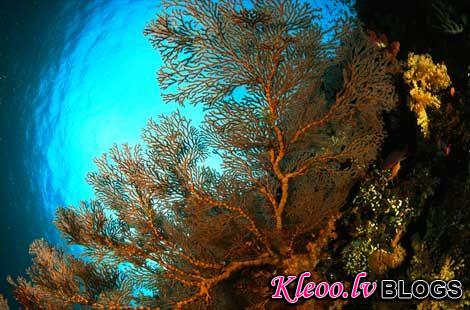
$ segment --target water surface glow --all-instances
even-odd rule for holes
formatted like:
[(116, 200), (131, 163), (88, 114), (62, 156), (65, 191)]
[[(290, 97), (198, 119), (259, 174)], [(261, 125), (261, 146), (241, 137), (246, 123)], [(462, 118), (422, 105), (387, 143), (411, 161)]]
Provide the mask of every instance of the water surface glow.
[[(86, 173), (95, 169), (92, 159), (107, 151), (114, 144), (128, 143), (132, 145), (140, 143), (140, 133), (149, 118), (168, 113), (176, 109), (175, 105), (163, 104), (156, 80), (155, 72), (161, 64), (161, 59), (142, 33), (145, 26), (156, 14), (157, 8), (155, 0), (94, 1), (84, 4), (71, 2), (64, 10), (75, 11), (79, 5), (81, 14), (71, 19), (66, 25), (66, 33), (64, 46), (56, 63), (50, 65), (41, 78), (38, 93), (33, 125), (34, 156), (39, 156), (39, 167), (35, 178), (46, 214), (51, 217), (57, 205), (75, 205), (80, 201), (93, 197), (91, 187), (85, 183)], [(189, 106), (181, 109), (183, 114), (190, 117), (197, 123), (201, 121), (203, 115), (202, 108)]]

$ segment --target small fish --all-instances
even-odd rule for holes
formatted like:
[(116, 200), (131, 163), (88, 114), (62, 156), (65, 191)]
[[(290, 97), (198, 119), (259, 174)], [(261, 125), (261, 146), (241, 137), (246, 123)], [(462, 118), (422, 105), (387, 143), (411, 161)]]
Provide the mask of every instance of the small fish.
[(386, 158), (382, 167), (383, 170), (391, 170), (390, 178), (392, 179), (396, 177), (398, 173), (401, 168), (401, 161), (405, 159), (406, 157), (407, 152), (407, 148), (403, 150), (392, 151)]
[(395, 178), (399, 171), (401, 167), (400, 161), (398, 162), (392, 167), (390, 177), (391, 179)]
[(451, 144), (447, 144), (444, 140), (440, 139), (438, 141), (438, 145), (439, 147), (444, 153), (447, 157), (450, 154), (451, 150)]
[(455, 94), (455, 89), (456, 88), (452, 87), (450, 89), (450, 94), (453, 98)]
[(391, 152), (386, 158), (382, 166), (382, 169), (385, 170), (392, 169), (396, 164), (400, 162), (404, 159), (406, 158), (407, 151), (406, 147), (404, 150), (396, 150)]

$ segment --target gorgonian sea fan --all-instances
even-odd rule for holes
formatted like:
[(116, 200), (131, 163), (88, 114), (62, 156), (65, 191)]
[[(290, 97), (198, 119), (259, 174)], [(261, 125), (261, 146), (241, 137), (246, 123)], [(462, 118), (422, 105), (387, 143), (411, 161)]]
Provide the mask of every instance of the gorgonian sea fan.
[[(351, 186), (376, 157), (384, 136), (381, 115), (395, 106), (396, 100), (391, 74), (392, 59), (378, 49), (353, 23), (346, 20), (329, 29), (322, 29), (317, 11), (296, 1), (272, 0), (252, 1), (250, 7), (239, 1), (165, 1), (165, 10), (145, 29), (145, 33), (162, 55), (164, 63), (159, 74), (159, 85), (166, 90), (165, 99), (183, 104), (203, 104), (207, 111), (203, 128), (196, 128), (178, 113), (150, 122), (143, 132), (144, 146), (113, 148), (110, 153), (97, 160), (98, 172), (90, 174), (89, 179), (95, 190), (97, 199), (78, 208), (62, 208), (58, 210), (56, 224), (71, 244), (77, 244), (86, 248), (87, 264), (64, 254), (42, 243), (31, 248), (36, 258), (30, 271), (31, 281), (21, 279), (16, 285), (16, 297), (25, 305), (52, 309), (67, 308), (74, 304), (92, 305), (99, 307), (139, 305), (149, 307), (205, 308), (276, 307), (270, 298), (268, 283), (273, 274), (311, 270), (318, 279), (324, 276), (316, 267), (324, 255), (322, 250), (334, 236), (334, 222)], [(223, 162), (220, 171), (203, 166), (210, 149), (216, 150)], [(130, 288), (150, 289), (152, 296), (136, 296)], [(121, 276), (111, 276), (111, 272), (124, 264), (129, 266)], [(242, 98), (232, 95), (239, 87), (245, 90)], [(57, 265), (63, 269), (60, 273), (54, 272)], [(66, 284), (67, 289), (56, 290)]]

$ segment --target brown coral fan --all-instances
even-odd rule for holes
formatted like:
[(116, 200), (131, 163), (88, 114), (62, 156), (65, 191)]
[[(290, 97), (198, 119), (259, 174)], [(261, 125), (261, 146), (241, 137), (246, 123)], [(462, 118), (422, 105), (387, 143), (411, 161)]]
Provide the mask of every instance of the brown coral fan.
[[(315, 12), (308, 5), (293, 1), (253, 1), (250, 9), (231, 1), (178, 1), (165, 1), (167, 8), (145, 31), (162, 55), (165, 63), (158, 78), (163, 89), (176, 86), (176, 92), (167, 93), (164, 98), (181, 103), (204, 104), (208, 111), (203, 130), (198, 130), (178, 113), (162, 118), (159, 123), (150, 121), (142, 136), (146, 146), (113, 148), (109, 154), (97, 160), (99, 171), (90, 175), (89, 180), (95, 189), (98, 201), (75, 208), (59, 208), (56, 223), (70, 243), (83, 246), (90, 264), (86, 264), (45, 246), (35, 247), (36, 258), (31, 271), (31, 282), (20, 280), (16, 285), (16, 295), (23, 305), (58, 309), (70, 304), (99, 305), (137, 305), (169, 308), (234, 308), (267, 306), (273, 303), (265, 287), (273, 273), (286, 273), (286, 262), (308, 260), (298, 267), (315, 266), (322, 257), (322, 249), (334, 235), (334, 218), (345, 201), (351, 186), (376, 157), (384, 136), (381, 113), (395, 107), (396, 101), (390, 71), (390, 58), (377, 49), (364, 33), (348, 24), (340, 25), (328, 32), (318, 27)], [(223, 158), (222, 171), (215, 171), (202, 164), (212, 148)], [(152, 292), (146, 295), (137, 295), (125, 289), (129, 285)], [(97, 270), (119, 270), (122, 277), (114, 278)], [(241, 99), (232, 95), (241, 86), (246, 92)], [(330, 223), (324, 235), (319, 235), (326, 222)], [(54, 266), (59, 266), (63, 272), (55, 272)]]

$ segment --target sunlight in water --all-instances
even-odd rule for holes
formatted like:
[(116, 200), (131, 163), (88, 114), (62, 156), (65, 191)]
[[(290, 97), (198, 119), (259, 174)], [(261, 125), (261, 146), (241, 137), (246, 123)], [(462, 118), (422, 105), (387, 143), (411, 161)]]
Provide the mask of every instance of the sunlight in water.
[[(66, 38), (60, 58), (42, 76), (34, 117), (35, 149), (32, 153), (39, 167), (36, 178), (46, 211), (50, 217), (58, 205), (75, 205), (81, 200), (92, 198), (92, 189), (85, 181), (86, 173), (95, 169), (92, 159), (107, 151), (114, 144), (128, 143), (132, 145), (139, 143), (141, 130), (150, 117), (154, 118), (163, 113), (167, 114), (176, 109), (175, 105), (163, 104), (156, 79), (156, 72), (161, 63), (159, 55), (143, 35), (143, 30), (146, 23), (156, 16), (157, 6), (154, 0), (129, 1), (87, 2), (86, 7), (80, 9), (86, 16), (75, 16), (66, 23)], [(180, 110), (197, 123), (203, 118), (202, 108), (186, 107)], [(66, 11), (74, 12), (76, 7), (67, 7)]]

